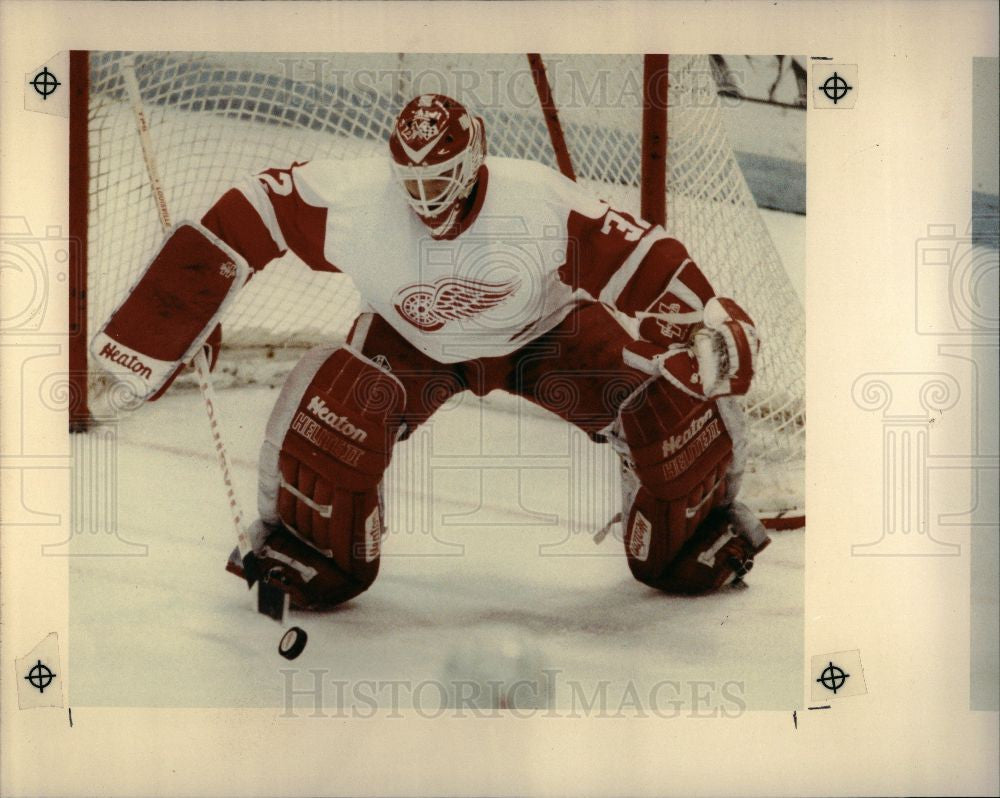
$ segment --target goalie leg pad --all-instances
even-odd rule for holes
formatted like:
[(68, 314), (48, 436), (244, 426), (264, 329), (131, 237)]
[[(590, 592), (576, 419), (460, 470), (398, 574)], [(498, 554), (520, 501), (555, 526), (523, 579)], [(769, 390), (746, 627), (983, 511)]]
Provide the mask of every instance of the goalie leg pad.
[(732, 576), (746, 571), (754, 553), (768, 543), (758, 520), (745, 508), (738, 513), (729, 482), (734, 450), (733, 440), (715, 401), (697, 401), (660, 378), (647, 383), (624, 403), (619, 421), (620, 431), (627, 449), (623, 456), (623, 480), (625, 516), (625, 549), (630, 569), (637, 580), (667, 592), (700, 593), (715, 589)]
[(310, 569), (320, 572), (316, 578), (302, 579), (299, 594), (290, 590), (297, 605), (318, 609), (340, 603), (364, 591), (377, 577), (384, 517), (380, 486), (396, 437), (406, 391), (398, 379), (349, 347), (312, 349), (291, 372), (272, 411), (260, 457), (258, 507), (265, 533), (257, 551), (267, 564), (284, 556), (292, 560), (284, 570), (294, 583)]
[(738, 502), (714, 507), (690, 537), (684, 541), (671, 559), (666, 558), (663, 551), (679, 539), (667, 526), (654, 530), (644, 511), (654, 518), (664, 509), (641, 490), (629, 514), (625, 544), (630, 570), (638, 581), (667, 593), (695, 595), (712, 592), (733, 579), (745, 576), (753, 567), (755, 555), (770, 543), (762, 524), (745, 505)]

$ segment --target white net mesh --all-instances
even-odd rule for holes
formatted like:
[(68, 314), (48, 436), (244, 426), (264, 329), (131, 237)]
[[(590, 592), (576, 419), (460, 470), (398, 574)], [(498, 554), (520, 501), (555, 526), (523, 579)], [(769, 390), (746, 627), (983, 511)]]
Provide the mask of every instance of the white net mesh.
[[(484, 116), (490, 153), (557, 164), (525, 55), (135, 53), (136, 73), (172, 218), (198, 218), (232, 182), (264, 168), (320, 158), (342, 159), (382, 153), (396, 111), (417, 92), (448, 92)], [(728, 143), (708, 57), (672, 56), (670, 62), (667, 229), (683, 242), (720, 292), (737, 298), (757, 321), (764, 343), (761, 366), (747, 404), (751, 417), (751, 451), (757, 462), (801, 462), (804, 448), (804, 315)], [(102, 323), (124, 294), (162, 237), (121, 72), (127, 53), (91, 53), (88, 314), (93, 328)], [(642, 57), (637, 55), (542, 55), (578, 179), (598, 195), (629, 212), (639, 213)], [(255, 276), (223, 323), (227, 347), (288, 347), (343, 338), (356, 314), (359, 300), (349, 277), (312, 272), (291, 253)]]

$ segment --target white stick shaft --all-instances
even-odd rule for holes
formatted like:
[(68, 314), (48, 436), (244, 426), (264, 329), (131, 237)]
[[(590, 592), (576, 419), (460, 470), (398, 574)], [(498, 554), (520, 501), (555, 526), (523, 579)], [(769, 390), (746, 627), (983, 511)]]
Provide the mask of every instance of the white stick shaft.
[[(198, 375), (198, 381), (210, 425), (210, 429), (225, 487), (232, 521), (236, 534), (241, 557), (250, 552), (252, 547), (244, 525), (242, 510), (235, 492), (231, 464), (222, 434), (208, 360), (202, 348), (195, 357), (193, 362)], [(136, 122), (138, 135), (153, 196), (164, 232), (170, 231), (171, 220), (164, 190), (158, 172), (149, 126), (144, 112), (133, 60), (129, 59), (123, 66), (122, 73)]]
[(136, 121), (138, 134), (147, 172), (150, 179), (151, 188), (164, 232), (168, 231), (171, 226), (171, 221), (164, 191), (158, 172), (147, 120), (145, 115), (135, 69), (134, 59), (129, 58), (123, 65), (122, 74)]
[(207, 415), (209, 419), (211, 433), (225, 487), (232, 520), (236, 534), (241, 558), (252, 550), (252, 545), (246, 531), (241, 507), (235, 492), (231, 465), (223, 437), (217, 409), (217, 403), (208, 360), (203, 349), (198, 352), (193, 361), (198, 377), (198, 381)]

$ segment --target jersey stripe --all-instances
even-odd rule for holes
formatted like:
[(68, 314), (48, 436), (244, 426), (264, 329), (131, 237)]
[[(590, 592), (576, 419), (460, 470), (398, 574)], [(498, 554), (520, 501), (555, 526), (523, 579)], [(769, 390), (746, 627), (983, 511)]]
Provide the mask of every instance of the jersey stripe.
[(259, 212), (243, 193), (235, 189), (229, 189), (205, 214), (201, 220), (202, 224), (238, 253), (244, 257), (249, 265), (256, 271), (261, 269), (274, 259), (285, 253), (279, 248), (261, 217)]
[(267, 194), (256, 178), (249, 178), (239, 183), (235, 188), (243, 194), (251, 205), (256, 211), (278, 249), (283, 252), (289, 249), (276, 217), (273, 206)]
[(657, 226), (648, 232), (639, 242), (636, 247), (617, 271), (610, 278), (600, 293), (599, 300), (607, 304), (616, 304), (616, 301), (623, 292), (656, 242), (669, 238), (662, 227)]

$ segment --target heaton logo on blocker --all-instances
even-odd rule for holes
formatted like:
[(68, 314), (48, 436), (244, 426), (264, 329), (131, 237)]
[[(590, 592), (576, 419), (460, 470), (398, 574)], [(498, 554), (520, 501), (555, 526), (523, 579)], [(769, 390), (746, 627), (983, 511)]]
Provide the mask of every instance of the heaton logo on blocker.
[(336, 431), (358, 442), (364, 442), (367, 436), (366, 432), (356, 427), (345, 417), (339, 416), (333, 412), (319, 396), (315, 395), (310, 400), (307, 409), (314, 415)]
[(106, 343), (99, 353), (100, 357), (104, 358), (131, 371), (141, 377), (147, 380), (151, 379), (152, 375), (152, 369), (144, 363), (134, 354), (130, 354), (120, 349), (111, 343)]

